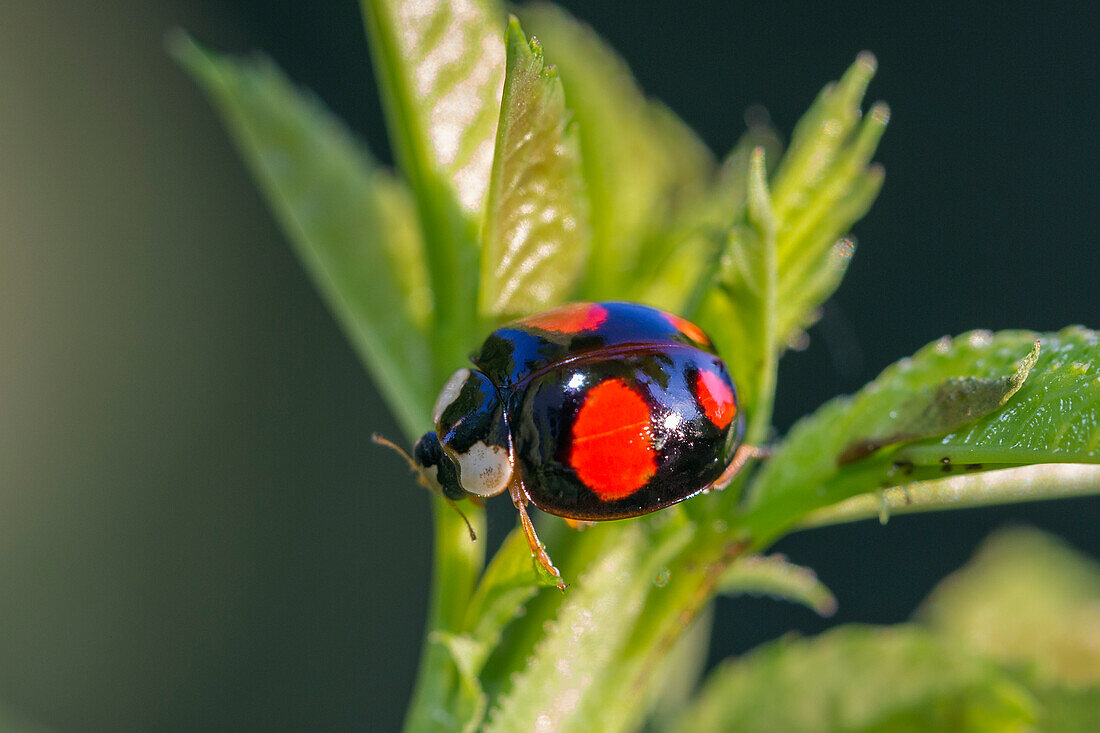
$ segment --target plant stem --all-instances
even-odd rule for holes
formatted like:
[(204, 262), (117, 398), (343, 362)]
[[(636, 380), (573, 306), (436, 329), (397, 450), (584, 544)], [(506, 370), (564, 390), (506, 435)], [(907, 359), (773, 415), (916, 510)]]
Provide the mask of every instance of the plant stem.
[[(484, 560), (485, 540), (471, 542), (464, 521), (442, 498), (433, 498), (432, 504), (435, 529), (434, 558), (429, 612), (415, 687), (403, 728), (410, 733), (429, 730), (448, 730), (451, 713), (444, 706), (457, 682), (456, 669), (445, 647), (428, 640), (432, 631), (457, 631), (464, 620), (467, 600), (472, 594)], [(485, 513), (483, 508), (471, 505), (465, 510), (467, 517), (478, 536), (483, 538), (485, 534)]]

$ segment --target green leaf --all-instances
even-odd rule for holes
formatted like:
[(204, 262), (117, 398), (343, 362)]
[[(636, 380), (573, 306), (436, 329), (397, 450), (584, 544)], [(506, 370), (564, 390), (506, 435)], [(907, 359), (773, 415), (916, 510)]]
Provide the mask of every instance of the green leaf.
[[(771, 179), (772, 214), (775, 222), (777, 286), (776, 307), (768, 341), (755, 341), (752, 324), (760, 319), (735, 293), (744, 286), (734, 271), (725, 277), (724, 292), (734, 294), (737, 308), (716, 294), (704, 301), (698, 318), (715, 339), (723, 353), (732, 356), (735, 379), (751, 371), (769, 349), (779, 354), (816, 320), (819, 306), (837, 289), (854, 251), (854, 241), (844, 235), (866, 212), (882, 186), (883, 170), (869, 164), (890, 116), (885, 104), (875, 104), (864, 119), (860, 107), (866, 87), (875, 71), (874, 57), (863, 53), (838, 83), (828, 85), (796, 127), (790, 146)], [(735, 249), (723, 264), (724, 272), (737, 260)]]
[(471, 0), (462, 3), (424, 2), (416, 0), (362, 0), (373, 59), (396, 157), (413, 190), (424, 234), (437, 320), (435, 376), (436, 388), (465, 356), (472, 345), (469, 340), (476, 327), (477, 284), (479, 269), (479, 228), (488, 190), (504, 74), (503, 14), (493, 0)]
[[(559, 732), (616, 731), (630, 729), (629, 723), (645, 713), (644, 707), (608, 706), (607, 700), (623, 699), (624, 685), (631, 681), (630, 664), (623, 658), (637, 650), (628, 646), (651, 591), (664, 590), (660, 570), (689, 543), (695, 529), (676, 515), (656, 527), (646, 522), (606, 523), (585, 530), (584, 542), (595, 558), (567, 590), (552, 619), (540, 624), (541, 637), (517, 674), (511, 675), (512, 685), (501, 697), (495, 710), (490, 713), (487, 731), (538, 730)], [(640, 697), (645, 690), (634, 690)]]
[(509, 535), (489, 565), (469, 602), (462, 633), (433, 631), (429, 639), (447, 649), (459, 675), (459, 694), (441, 707), (453, 719), (446, 723), (455, 728), (460, 722), (466, 731), (479, 729), (487, 709), (488, 699), (480, 678), (487, 659), (500, 642), (502, 632), (511, 621), (523, 612), (525, 606), (541, 586), (554, 587), (558, 581), (536, 568), (524, 532), (517, 527)]
[(557, 580), (546, 574), (533, 571), (534, 561), (524, 533), (518, 526), (510, 533), (486, 570), (469, 605), (465, 625), (471, 637), (491, 649), (497, 645), (502, 631), (506, 625), (521, 613), (528, 600), (534, 596), (540, 587), (556, 587)]
[(649, 246), (647, 256), (639, 266), (638, 279), (629, 299), (651, 304), (690, 319), (695, 319), (703, 301), (713, 287), (719, 273), (720, 256), (726, 249), (729, 231), (743, 219), (752, 153), (756, 148), (764, 148), (766, 161), (769, 165), (780, 158), (782, 147), (774, 130), (759, 116), (748, 116), (750, 126), (720, 167), (712, 187), (703, 195), (688, 205), (668, 234), (654, 241), (661, 246)]
[(877, 69), (877, 62), (872, 53), (864, 52), (858, 56), (839, 81), (828, 84), (797, 124), (786, 154), (777, 171), (773, 185), (776, 214), (783, 220), (791, 220), (816, 206), (818, 193), (830, 184), (840, 172), (838, 164), (857, 163), (868, 151), (866, 144), (875, 138), (870, 130), (862, 131), (869, 136), (858, 149), (853, 149), (853, 135), (859, 129), (862, 115), (860, 107), (867, 88)]
[[(844, 235), (868, 210), (881, 189), (885, 173), (881, 166), (869, 164), (889, 120), (889, 111), (885, 104), (876, 103), (861, 124), (850, 131), (842, 124), (838, 139), (844, 142), (830, 166), (822, 171), (823, 179), (810, 178), (804, 182), (806, 190), (800, 192), (800, 205), (795, 208), (782, 208), (777, 204), (776, 215), (781, 223), (779, 234), (779, 265), (781, 288), (779, 301), (783, 306), (778, 314), (777, 347), (782, 348), (818, 318), (818, 308), (837, 288), (855, 250), (854, 240)], [(779, 169), (773, 185), (778, 191), (798, 169)], [(827, 138), (834, 128), (827, 122), (821, 133)], [(852, 100), (853, 109), (858, 110), (858, 98)], [(853, 68), (859, 69), (862, 63), (858, 62)]]
[(953, 644), (979, 653), (1010, 668), (1022, 683), (1031, 689), (1040, 703), (1037, 730), (1065, 733), (1094, 731), (1100, 716), (1100, 562), (1079, 553), (1054, 536), (1035, 529), (1020, 527), (998, 531), (985, 541), (967, 565), (941, 582), (919, 609), (916, 618)]
[(743, 224), (732, 229), (717, 283), (718, 287), (704, 303), (700, 315), (700, 321), (726, 357), (734, 379), (740, 384), (743, 409), (751, 416), (746, 438), (750, 442), (764, 441), (770, 423), (772, 399), (774, 395), (777, 351), (762, 346), (774, 342), (778, 308), (777, 225), (766, 180), (764, 150), (760, 146), (752, 152), (747, 172), (745, 217)]
[[(695, 693), (706, 667), (714, 618), (713, 604), (710, 604), (693, 619), (662, 660), (659, 669), (655, 670), (647, 691), (653, 699), (647, 702), (641, 713), (652, 710), (646, 730), (670, 730)], [(644, 720), (643, 716), (639, 714), (638, 720)]]
[(583, 173), (591, 205), (592, 247), (583, 294), (590, 299), (624, 299), (638, 295), (639, 271), (655, 258), (650, 247), (660, 243), (690, 203), (703, 192), (714, 165), (712, 155), (695, 133), (659, 102), (646, 99), (625, 63), (592, 29), (551, 4), (539, 3), (519, 10), (523, 23), (546, 44), (549, 61), (560, 69), (567, 98), (576, 118), (583, 161)]
[(1041, 684), (1058, 684), (1076, 687), (1100, 686), (1100, 563), (1073, 550), (1059, 539), (1034, 529), (1016, 528), (995, 533), (980, 548), (973, 559), (963, 568), (941, 582), (917, 612), (917, 618), (951, 640), (1001, 662), (1031, 670)]
[(717, 587), (719, 593), (732, 596), (745, 594), (761, 595), (802, 604), (822, 616), (830, 616), (836, 611), (837, 603), (835, 596), (817, 577), (812, 569), (790, 563), (781, 555), (764, 556), (754, 555), (738, 559), (724, 573)]
[[(900, 409), (918, 394), (934, 400), (942, 385), (972, 384), (952, 379), (994, 379), (1006, 393), (1020, 377), (1018, 361), (1032, 350), (1037, 334), (1023, 331), (969, 333), (954, 339), (942, 339), (890, 367), (855, 396), (835, 399), (797, 423), (755, 481), (746, 525), (761, 542), (809, 512), (857, 495), (916, 481), (951, 480), (942, 494), (932, 484), (906, 487), (909, 494), (923, 492), (930, 501), (942, 501), (944, 507), (965, 506), (970, 491), (976, 500), (1002, 500), (1014, 493), (1004, 476), (980, 476), (979, 471), (1040, 463), (1100, 463), (1100, 349), (1096, 332), (1075, 327), (1041, 337), (1041, 351), (1025, 381), (1003, 407), (940, 436), (884, 448), (864, 459), (841, 465), (845, 450), (868, 436), (891, 434), (889, 423), (902, 417)], [(1047, 477), (1032, 477), (1033, 498), (1061, 495), (1078, 476), (1056, 472)], [(975, 407), (988, 408), (991, 402), (982, 398)], [(865, 509), (872, 497), (863, 497), (858, 500)], [(920, 414), (919, 405), (909, 405), (910, 413)], [(953, 481), (955, 474), (970, 474)]]
[(467, 635), (438, 631), (429, 633), (429, 642), (443, 646), (448, 651), (458, 673), (459, 687), (459, 696), (446, 707), (448, 719), (437, 721), (446, 725), (451, 729), (457, 729), (460, 724), (464, 733), (471, 733), (479, 728), (488, 705), (488, 699), (478, 678), (478, 672), (489, 650), (486, 645), (473, 639)]
[(425, 331), (429, 311), (421, 241), (406, 188), (378, 167), (347, 130), (312, 97), (296, 90), (272, 64), (264, 59), (236, 60), (212, 54), (182, 34), (171, 39), (171, 51), (206, 91), (222, 115), (273, 210), (318, 287), (384, 393), (407, 434), (414, 435), (428, 422), (432, 381), (430, 354)]
[(363, 4), (391, 130), (411, 180), (426, 184), (433, 177), (446, 184), (465, 213), (472, 217), (482, 210), (488, 186), (504, 73), (503, 17), (497, 4), (486, 0), (471, 0), (461, 3), (429, 3), (410, 0), (364, 0)]
[(609, 668), (642, 608), (645, 586), (639, 582), (641, 565), (644, 560), (642, 527), (638, 522), (621, 531), (607, 534), (616, 541), (601, 554), (594, 566), (569, 589), (552, 625), (536, 648), (534, 655), (489, 718), (486, 732), (542, 730), (549, 731), (584, 730), (585, 711), (580, 703), (590, 697), (588, 688)]
[(936, 385), (919, 389), (893, 410), (880, 416), (877, 423), (866, 426), (867, 436), (856, 439), (844, 449), (838, 459), (840, 466), (866, 457), (884, 446), (947, 434), (1001, 407), (1020, 389), (1037, 360), (1040, 352), (1040, 342), (1036, 339), (1032, 351), (1019, 361), (1012, 373), (996, 377), (960, 377), (950, 378)]
[(1032, 689), (1040, 705), (1037, 730), (1061, 733), (1095, 733), (1100, 714), (1100, 686), (1081, 688), (1072, 688), (1061, 686), (1040, 686)]
[(562, 302), (573, 292), (586, 257), (589, 240), (587, 203), (580, 171), (580, 155), (574, 130), (570, 128), (561, 81), (555, 69), (544, 67), (542, 50), (537, 40), (528, 42), (514, 16), (506, 34), (507, 66), (484, 230), (481, 272), (480, 310), (489, 315), (518, 315), (538, 311)]
[[(719, 192), (727, 187), (729, 204), (735, 208), (743, 194), (745, 201), (744, 216), (734, 221), (713, 282), (705, 267), (682, 310), (690, 316), (698, 303), (697, 321), (714, 339), (742, 390), (746, 413), (752, 416), (748, 438), (751, 442), (766, 439), (774, 388), (774, 363), (785, 348), (816, 319), (818, 307), (836, 290), (854, 250), (852, 239), (842, 237), (867, 210), (882, 184), (882, 169), (868, 165), (889, 118), (885, 105), (876, 105), (861, 125), (860, 103), (874, 70), (873, 56), (862, 55), (839, 82), (828, 86), (797, 126), (790, 148), (772, 177), (770, 191), (764, 176), (750, 171), (742, 188), (720, 181)], [(695, 241), (673, 257), (711, 263), (705, 245)], [(779, 147), (769, 129), (760, 123), (754, 133), (762, 144)], [(742, 165), (735, 152), (726, 167), (737, 172)], [(766, 262), (753, 252), (771, 252)], [(758, 243), (766, 237), (771, 244), (763, 249)]]
[(1034, 704), (1027, 692), (994, 666), (962, 652), (915, 627), (884, 628), (849, 626), (835, 629), (811, 640), (784, 638), (737, 660), (726, 662), (716, 670), (676, 730), (683, 732), (733, 730), (743, 733), (782, 731), (790, 733), (828, 733), (880, 731), (1028, 731), (1032, 720)]
[[(1025, 383), (1001, 412), (969, 424), (939, 439), (922, 441), (905, 447), (898, 457), (923, 465), (938, 462), (945, 448), (954, 461), (1021, 464), (1046, 461), (1094, 463), (1100, 460), (1100, 336), (1094, 331), (1079, 327), (1069, 327), (1059, 332), (1040, 336), (1042, 351)], [(973, 332), (947, 346), (955, 362), (976, 358), (975, 367), (984, 372), (984, 359), (995, 362), (1005, 357), (1019, 339), (1036, 338), (1036, 334), (1008, 332), (994, 336), (986, 332)], [(937, 352), (945, 346), (942, 341), (929, 348)]]

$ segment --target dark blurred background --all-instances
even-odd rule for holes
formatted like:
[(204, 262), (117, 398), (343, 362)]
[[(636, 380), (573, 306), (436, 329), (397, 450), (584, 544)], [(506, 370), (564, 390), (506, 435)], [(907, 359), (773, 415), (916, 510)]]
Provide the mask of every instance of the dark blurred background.
[[(398, 726), (414, 674), (426, 602), (430, 551), (427, 500), (395, 458), (368, 445), (370, 432), (397, 434), (396, 425), (274, 225), (206, 101), (163, 52), (163, 32), (181, 25), (222, 50), (263, 49), (350, 123), (382, 159), (390, 159), (355, 1), (228, 0), (0, 1), (0, 705), (58, 731), (391, 730)], [(889, 363), (941, 335), (978, 327), (1056, 329), (1071, 322), (1100, 327), (1097, 116), (1096, 12), (1089, 3), (964, 5), (935, 13), (928, 4), (573, 2), (563, 3), (621, 50), (647, 91), (669, 103), (721, 155), (737, 140), (746, 106), (762, 103), (786, 134), (826, 80), (836, 78), (862, 48), (877, 52), (882, 66), (870, 96), (890, 101), (894, 115), (878, 156), (888, 169), (885, 191), (856, 232), (860, 246), (848, 278), (813, 333), (810, 349), (783, 359), (777, 409), (780, 429), (838, 392), (853, 391)], [(815, 531), (787, 538), (778, 549), (815, 569), (841, 600), (838, 616), (825, 622), (800, 608), (763, 600), (720, 601), (712, 659), (745, 650), (790, 628), (812, 633), (832, 623), (902, 621), (937, 580), (964, 562), (983, 536), (1006, 521), (1034, 523), (1100, 555), (1100, 499), (914, 517)], [(503, 501), (492, 513), (493, 537), (500, 537), (515, 517)]]

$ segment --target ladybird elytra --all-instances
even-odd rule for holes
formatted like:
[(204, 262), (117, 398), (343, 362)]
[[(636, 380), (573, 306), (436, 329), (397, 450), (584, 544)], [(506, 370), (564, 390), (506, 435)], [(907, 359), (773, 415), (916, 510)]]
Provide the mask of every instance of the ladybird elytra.
[(709, 489), (724, 487), (755, 450), (741, 444), (744, 424), (732, 378), (710, 339), (698, 326), (679, 316), (637, 304), (618, 302), (573, 303), (509, 323), (494, 331), (471, 358), (473, 368), (460, 368), (443, 387), (433, 413), (435, 428), (415, 444), (412, 458), (427, 485), (451, 500), (466, 495), (486, 497), (509, 491), (534, 556), (565, 587), (534, 531), (525, 507), (529, 503), (546, 512), (572, 520), (597, 521), (638, 516), (675, 504)]
[(601, 500), (605, 502), (629, 496), (646, 484), (657, 471), (657, 452), (651, 429), (653, 417), (645, 398), (624, 380), (610, 377), (587, 390), (572, 425), (569, 453), (565, 463), (577, 473), (577, 478)]

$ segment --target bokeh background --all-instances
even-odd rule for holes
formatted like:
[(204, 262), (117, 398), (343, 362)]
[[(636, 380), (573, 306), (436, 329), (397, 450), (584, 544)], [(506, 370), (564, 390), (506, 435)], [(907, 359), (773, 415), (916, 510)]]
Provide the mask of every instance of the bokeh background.
[[(427, 500), (394, 456), (368, 445), (371, 432), (398, 433), (394, 422), (273, 223), (208, 105), (162, 50), (165, 30), (183, 25), (220, 50), (266, 50), (298, 81), (312, 88), (387, 161), (389, 154), (355, 0), (304, 3), (287, 0), (0, 0), (0, 707), (54, 731), (387, 730), (397, 729), (412, 682), (424, 618), (430, 550)], [(846, 282), (811, 335), (811, 348), (783, 359), (776, 419), (781, 429), (837, 392), (853, 391), (888, 363), (939, 336), (975, 328), (1100, 326), (1098, 99), (1097, 12), (1090, 4), (963, 4), (936, 11), (931, 4), (571, 2), (563, 3), (620, 48), (648, 92), (668, 102), (721, 154), (739, 137), (745, 107), (760, 102), (787, 134), (824, 82), (838, 75), (863, 47), (877, 52), (882, 66), (870, 96), (889, 100), (895, 113), (878, 157), (888, 169), (885, 192), (856, 233), (860, 246)], [(837, 616), (825, 622), (802, 608), (752, 598), (719, 602), (712, 661), (793, 629), (811, 633), (841, 621), (902, 621), (939, 578), (962, 564), (990, 529), (1012, 521), (1045, 527), (1094, 555), (1100, 554), (1100, 499), (906, 518), (809, 532), (786, 539), (778, 549), (815, 569), (841, 600)], [(492, 544), (515, 518), (504, 500), (491, 512)]]

